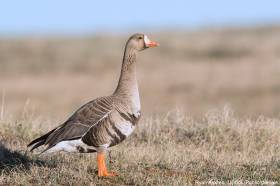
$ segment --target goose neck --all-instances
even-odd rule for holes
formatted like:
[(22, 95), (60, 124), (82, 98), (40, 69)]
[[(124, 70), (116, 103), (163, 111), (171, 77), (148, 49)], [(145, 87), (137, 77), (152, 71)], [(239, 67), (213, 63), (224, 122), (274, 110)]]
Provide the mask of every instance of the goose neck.
[(138, 87), (136, 75), (136, 51), (132, 49), (128, 48), (125, 51), (122, 64), (121, 72), (117, 88), (115, 92), (115, 94), (121, 94), (127, 96), (136, 96), (133, 94), (138, 94)]

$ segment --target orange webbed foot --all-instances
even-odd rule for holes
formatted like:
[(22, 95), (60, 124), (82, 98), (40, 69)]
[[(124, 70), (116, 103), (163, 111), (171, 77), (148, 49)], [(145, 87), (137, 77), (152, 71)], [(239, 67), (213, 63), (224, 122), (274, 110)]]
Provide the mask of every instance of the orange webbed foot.
[(98, 170), (98, 176), (101, 177), (113, 177), (118, 176), (117, 173), (113, 172), (106, 172), (108, 171), (104, 172), (99, 172)]
[(101, 177), (112, 177), (117, 176), (117, 174), (113, 172), (108, 172), (107, 169), (105, 162), (105, 157), (104, 153), (99, 153), (97, 154), (98, 170), (98, 176)]

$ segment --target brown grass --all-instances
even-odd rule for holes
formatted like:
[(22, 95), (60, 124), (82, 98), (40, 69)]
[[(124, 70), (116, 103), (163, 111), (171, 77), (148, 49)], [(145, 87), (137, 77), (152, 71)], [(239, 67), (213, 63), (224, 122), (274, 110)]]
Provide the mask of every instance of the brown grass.
[[(265, 28), (229, 29), (221, 29), (191, 32), (173, 32), (167, 33), (149, 34), (151, 38), (160, 42), (161, 46), (157, 48), (144, 51), (139, 55), (138, 66), (138, 74), (142, 101), (143, 111), (147, 113), (167, 112), (172, 108), (176, 107), (198, 117), (212, 108), (222, 108), (225, 104), (229, 104), (239, 116), (257, 116), (263, 114), (270, 117), (279, 116), (280, 108), (280, 88), (279, 84), (280, 78), (280, 31), (279, 27), (263, 27)], [(92, 37), (62, 38), (34, 38), (2, 39), (0, 43), (0, 89), (6, 91), (6, 114), (20, 114), (27, 101), (37, 114), (45, 113), (54, 117), (60, 117), (64, 119), (68, 114), (87, 101), (102, 95), (110, 94), (116, 85), (119, 74), (124, 44), (127, 36), (107, 36), (97, 35)]]
[(117, 83), (124, 42), (127, 36), (112, 36), (98, 35), (90, 37), (64, 38), (2, 38), (0, 44), (0, 89), (2, 97), (0, 111), (0, 184), (5, 185), (117, 185), (183, 185), (189, 183), (210, 183), (215, 180), (224, 183), (254, 181), (259, 184), (262, 180), (280, 182), (280, 142), (280, 120), (278, 119), (280, 110), (280, 62), (280, 29), (276, 26), (272, 27), (229, 29), (217, 29), (189, 32), (173, 32), (155, 33), (149, 37), (160, 42), (161, 47), (143, 52), (139, 55), (138, 70), (143, 111), (143, 116), (136, 131), (128, 140), (111, 150), (110, 168), (119, 173), (118, 178), (100, 179), (96, 176), (95, 154), (57, 154), (53, 156), (40, 157), (30, 154), (25, 155), (26, 145), (30, 140), (44, 133), (65, 120), (74, 110), (87, 101), (102, 95), (110, 94)]
[(143, 185), (182, 185), (214, 180), (227, 182), (234, 181), (267, 181), (280, 182), (280, 124), (280, 120), (261, 117), (254, 119), (240, 119), (234, 116), (231, 110), (226, 107), (220, 111), (214, 110), (208, 113), (199, 121), (179, 111), (174, 111), (162, 116), (155, 116), (142, 120), (133, 135), (123, 143), (111, 149), (110, 156), (108, 163), (111, 169), (119, 173), (119, 176), (115, 178), (101, 179), (96, 176), (95, 154), (57, 154), (53, 156), (38, 157), (30, 154), (24, 156), (25, 146), (30, 140), (54, 126), (47, 121), (38, 120), (34, 124), (34, 119), (18, 121), (2, 121), (1, 141), (6, 145), (1, 147), (0, 152), (1, 162), (0, 166), (1, 172), (1, 178), (0, 183), (6, 185), (56, 185), (71, 185), (94, 184)]

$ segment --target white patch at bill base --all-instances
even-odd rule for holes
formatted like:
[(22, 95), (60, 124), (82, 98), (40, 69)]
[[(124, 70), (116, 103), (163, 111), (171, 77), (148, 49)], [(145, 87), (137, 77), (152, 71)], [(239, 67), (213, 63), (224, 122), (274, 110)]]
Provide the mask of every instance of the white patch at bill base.
[(145, 44), (147, 44), (151, 43), (151, 41), (145, 34), (144, 36), (144, 40)]

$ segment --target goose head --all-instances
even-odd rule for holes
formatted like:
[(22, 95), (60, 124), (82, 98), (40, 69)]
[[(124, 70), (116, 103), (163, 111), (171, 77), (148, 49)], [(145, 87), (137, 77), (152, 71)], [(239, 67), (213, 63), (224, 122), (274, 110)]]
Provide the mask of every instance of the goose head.
[(129, 39), (127, 43), (127, 47), (129, 47), (138, 51), (141, 51), (148, 48), (159, 46), (160, 45), (156, 42), (152, 41), (144, 34), (137, 33), (133, 35), (129, 38)]

